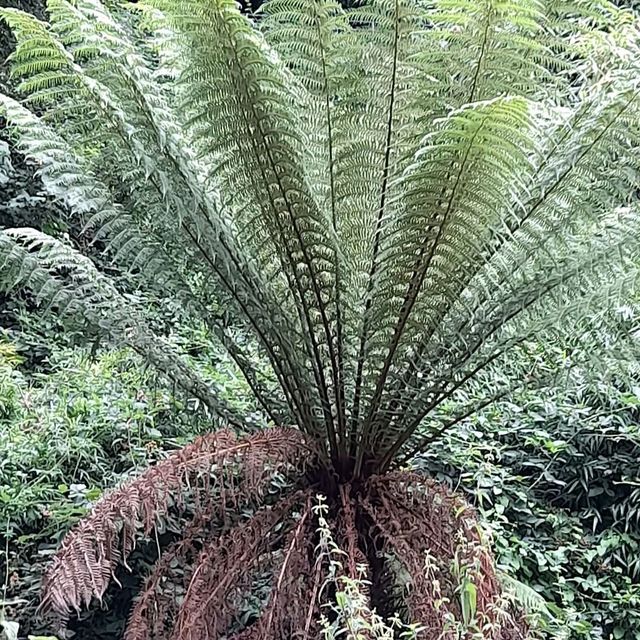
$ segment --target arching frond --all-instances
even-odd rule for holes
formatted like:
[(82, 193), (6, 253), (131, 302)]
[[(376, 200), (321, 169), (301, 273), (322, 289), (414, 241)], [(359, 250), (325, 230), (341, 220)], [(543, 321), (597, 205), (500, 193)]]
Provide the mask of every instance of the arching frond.
[[(158, 217), (148, 218), (139, 233), (122, 219), (121, 211), (98, 209), (88, 221), (89, 226), (94, 227), (96, 236), (105, 238), (121, 252), (132, 253), (138, 267), (153, 273), (155, 265), (139, 263), (146, 256), (159, 257), (154, 249), (136, 250), (134, 240), (149, 233), (166, 249), (176, 231), (181, 232), (185, 242), (193, 247), (196, 259), (204, 260), (204, 268), (212, 271), (226, 290), (239, 305), (243, 316), (251, 320), (271, 354), (271, 358), (284, 386), (291, 392), (292, 379), (304, 379), (304, 367), (299, 366), (295, 376), (290, 372), (291, 360), (297, 357), (294, 349), (286, 343), (293, 331), (276, 331), (271, 335), (281, 344), (273, 345), (267, 335), (272, 318), (271, 313), (278, 315), (278, 306), (272, 300), (270, 312), (265, 310), (264, 298), (269, 286), (260, 283), (258, 272), (247, 262), (245, 254), (239, 250), (215, 207), (215, 203), (197, 182), (197, 166), (192, 166), (182, 147), (177, 147), (175, 124), (170, 121), (170, 111), (158, 96), (154, 102), (145, 98), (154, 95), (154, 87), (141, 61), (134, 56), (128, 68), (114, 61), (109, 78), (117, 71), (118, 88), (122, 90), (122, 77), (127, 83), (124, 89), (133, 91), (138, 99), (125, 102), (108, 87), (86, 73), (82, 68), (68, 60), (68, 68), (61, 81), (73, 86), (80, 84), (83, 90), (73, 93), (74, 102), (94, 103), (98, 120), (107, 119), (107, 134), (118, 138), (123, 142), (118, 147), (118, 163), (130, 156), (132, 168), (144, 167), (144, 175), (139, 178), (151, 183), (162, 208), (178, 214), (178, 218), (163, 216), (169, 228), (158, 226)], [(10, 11), (7, 16), (20, 26), (18, 31), (26, 50), (24, 56), (29, 57), (29, 43), (47, 36), (55, 49), (64, 51), (62, 44), (51, 34), (42, 35), (43, 26), (31, 17)], [(108, 40), (102, 33), (88, 33), (93, 44), (107, 60), (121, 53), (128, 43), (115, 36)], [(39, 102), (52, 99), (48, 80), (38, 74), (32, 78)], [(17, 125), (23, 124), (23, 130), (35, 133), (32, 120), (25, 123), (26, 113), (17, 113), (16, 104), (11, 104), (8, 114)], [(62, 179), (69, 181), (67, 167), (55, 156), (48, 172), (64, 172)], [(129, 112), (132, 104), (139, 109), (141, 100), (146, 127), (141, 126)], [(297, 400), (300, 406), (309, 405), (309, 385), (301, 387), (304, 400)], [(41, 129), (34, 138), (39, 145), (51, 135)], [(62, 1), (56, 8), (67, 13), (74, 9)], [(184, 255), (184, 245), (177, 244), (173, 254)], [(17, 59), (24, 52), (20, 46), (14, 55)], [(281, 317), (277, 324), (286, 326), (287, 320)], [(201, 203), (194, 210), (190, 202)], [(64, 144), (56, 139), (52, 143), (60, 146)], [(65, 143), (65, 158), (70, 151)], [(149, 222), (154, 224), (154, 229), (149, 229)], [(66, 60), (72, 56), (66, 51)], [(91, 24), (88, 16), (85, 23)]]
[[(223, 514), (226, 504), (261, 495), (273, 474), (295, 465), (304, 465), (303, 455), (309, 452), (299, 432), (291, 430), (271, 429), (239, 441), (230, 431), (222, 431), (204, 436), (160, 462), (137, 478), (102, 498), (90, 515), (74, 528), (57, 554), (44, 579), (42, 606), (64, 619), (73, 611), (89, 604), (93, 598), (102, 598), (116, 567), (126, 561), (140, 532), (148, 535), (173, 506), (180, 507), (184, 502), (186, 490), (195, 482), (204, 483), (206, 500), (217, 499)], [(228, 485), (230, 477), (234, 480), (230, 489)]]
[(143, 317), (126, 298), (119, 293), (110, 280), (98, 271), (90, 260), (56, 239), (31, 229), (11, 229), (0, 232), (0, 261), (1, 269), (0, 287), (7, 292), (19, 287), (31, 290), (43, 311), (51, 311), (80, 322), (88, 321), (94, 328), (104, 331), (120, 344), (126, 344), (150, 362), (182, 388), (201, 400), (212, 413), (241, 429), (245, 428), (245, 419), (234, 412), (221, 397), (165, 343), (158, 339), (146, 325)]
[[(318, 207), (308, 187), (300, 161), (300, 151), (305, 142), (295, 120), (292, 95), (287, 86), (287, 77), (272, 58), (266, 45), (230, 0), (220, 0), (213, 3), (192, 2), (184, 15), (185, 7), (176, 7), (170, 3), (159, 5), (168, 15), (193, 60), (207, 60), (205, 66), (195, 63), (186, 69), (181, 80), (188, 89), (186, 109), (189, 127), (203, 157), (213, 170), (209, 177), (224, 192), (235, 198), (233, 204), (238, 212), (237, 226), (242, 242), (259, 249), (263, 265), (272, 268), (271, 278), (284, 278), (306, 339), (306, 347), (321, 400), (321, 407), (332, 448), (337, 448), (337, 434), (332, 415), (330, 387), (336, 388), (338, 373), (333, 322), (335, 316), (334, 279), (331, 275), (335, 264), (336, 244), (328, 219)], [(240, 154), (246, 165), (240, 173), (230, 161)]]
[(148, 228), (116, 202), (112, 190), (95, 175), (90, 164), (77, 154), (71, 146), (49, 126), (11, 98), (0, 95), (0, 111), (21, 134), (19, 144), (23, 153), (40, 165), (39, 175), (51, 193), (61, 199), (76, 218), (78, 224), (84, 226), (92, 232), (94, 241), (105, 241), (107, 251), (112, 251), (114, 262), (146, 274), (162, 292), (169, 290), (185, 305), (205, 320), (235, 360), (268, 414), (283, 416), (282, 403), (269, 390), (265, 390), (241, 350), (229, 336), (209, 308), (207, 299), (187, 279), (178, 247), (168, 246), (165, 234), (149, 232)]
[(555, 618), (543, 596), (530, 586), (522, 582), (503, 572), (499, 572), (498, 577), (510, 594), (513, 599), (528, 613), (542, 615), (551, 620)]

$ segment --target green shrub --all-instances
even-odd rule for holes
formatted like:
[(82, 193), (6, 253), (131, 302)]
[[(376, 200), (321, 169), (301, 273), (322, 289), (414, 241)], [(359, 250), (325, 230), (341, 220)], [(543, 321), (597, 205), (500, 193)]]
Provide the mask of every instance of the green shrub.
[(157, 448), (176, 446), (188, 432), (178, 418), (176, 402), (165, 388), (157, 386), (154, 378), (140, 366), (140, 362), (126, 349), (100, 353), (94, 360), (81, 350), (68, 350), (55, 353), (51, 374), (37, 374), (29, 380), (15, 368), (17, 361), (7, 343), (2, 343), (2, 364), (0, 370), (2, 425), (3, 437), (0, 441), (0, 518), (6, 524), (11, 538), (25, 534), (43, 537), (67, 529), (75, 518), (83, 514), (88, 504), (99, 496), (103, 488), (121, 479), (123, 472), (157, 458)]
[(640, 449), (640, 430), (638, 426), (638, 389), (604, 380), (597, 386), (578, 385), (549, 394), (523, 394), (467, 422), (455, 433), (450, 434), (416, 464), (462, 491), (473, 501), (492, 531), (499, 564), (506, 573), (517, 577), (549, 601), (559, 621), (548, 628), (548, 637), (639, 640), (640, 636), (640, 541), (637, 462)]

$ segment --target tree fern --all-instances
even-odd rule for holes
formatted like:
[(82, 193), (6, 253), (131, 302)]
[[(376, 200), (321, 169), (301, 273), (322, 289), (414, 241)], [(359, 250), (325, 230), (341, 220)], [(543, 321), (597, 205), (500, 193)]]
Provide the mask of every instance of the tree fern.
[[(410, 589), (400, 613), (426, 637), (478, 632), (495, 639), (522, 637), (522, 617), (506, 604), (472, 515), (464, 505), (425, 478), (397, 470), (441, 434), (519, 386), (557, 384), (558, 377), (542, 356), (546, 345), (587, 343), (590, 360), (565, 362), (591, 371), (620, 352), (635, 353), (638, 340), (617, 322), (616, 308), (636, 290), (638, 267), (638, 146), (640, 131), (638, 17), (603, 0), (364, 0), (347, 10), (335, 0), (268, 0), (252, 20), (241, 13), (232, 0), (153, 0), (134, 9), (98, 0), (49, 0), (49, 23), (8, 8), (0, 11), (18, 39), (12, 68), (25, 104), (1, 96), (0, 107), (21, 150), (38, 163), (45, 186), (62, 200), (85, 235), (104, 244), (108, 258), (147, 285), (179, 299), (188, 313), (207, 324), (235, 360), (270, 421), (288, 431), (267, 431), (244, 468), (252, 470), (274, 441), (291, 444), (291, 457), (278, 453), (276, 467), (296, 477), (294, 493), (247, 521), (213, 523), (212, 500), (199, 502), (188, 532), (157, 567), (136, 605), (127, 638), (192, 638), (196, 632), (216, 637), (316, 637), (326, 581), (337, 565), (315, 551), (311, 490), (328, 494), (328, 522), (348, 560), (334, 584), (370, 582), (371, 604), (387, 615), (407, 571)], [(96, 325), (129, 344), (206, 404), (217, 419), (244, 431), (244, 421), (148, 329), (141, 309), (131, 309), (110, 279), (69, 245), (29, 230), (5, 230), (0, 237), (4, 287), (30, 287), (46, 309)], [(89, 534), (107, 527), (101, 517), (135, 490), (127, 486), (113, 493), (71, 538), (48, 575), (46, 602), (63, 616), (106, 590), (104, 576), (131, 546), (138, 513), (122, 511), (105, 551)], [(243, 630), (233, 625), (234, 594), (251, 592), (251, 577), (264, 568), (273, 586), (262, 618)], [(213, 498), (210, 482), (219, 470), (237, 471), (241, 458), (211, 455), (212, 473), (196, 467), (205, 495)], [(181, 607), (161, 590), (161, 583), (185, 579), (188, 593)], [(249, 336), (271, 369), (265, 373), (253, 365), (240, 334)], [(259, 491), (229, 489), (237, 504), (260, 503), (264, 476)], [(461, 589), (474, 593), (475, 606), (459, 605)], [(84, 549), (94, 561), (71, 574)], [(175, 560), (190, 566), (182, 579), (171, 570)], [(299, 581), (285, 578), (287, 567), (298, 567)], [(295, 599), (295, 614), (284, 616), (287, 599)], [(233, 331), (215, 312), (226, 309)], [(200, 599), (206, 589), (216, 590), (211, 602)]]

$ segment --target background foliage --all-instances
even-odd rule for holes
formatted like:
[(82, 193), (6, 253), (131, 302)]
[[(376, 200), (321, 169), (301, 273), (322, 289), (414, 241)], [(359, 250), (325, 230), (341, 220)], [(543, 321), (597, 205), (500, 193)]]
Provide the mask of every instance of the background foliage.
[[(579, 378), (552, 394), (525, 394), (492, 408), (473, 420), (467, 420), (419, 461), (419, 465), (468, 495), (491, 527), (501, 565), (545, 597), (559, 622), (549, 624), (548, 637), (630, 640), (640, 639), (640, 479), (638, 475), (640, 390), (631, 383), (603, 379), (599, 385), (581, 383)], [(5, 330), (0, 345), (0, 519), (4, 555), (0, 562), (4, 616), (21, 621), (21, 633), (43, 631), (32, 621), (40, 569), (63, 533), (81, 516), (101, 492), (208, 427), (198, 410), (144, 367), (132, 352), (99, 344), (81, 334), (61, 336), (53, 320), (46, 326), (33, 319), (28, 299), (14, 298), (0, 301), (0, 321)], [(58, 204), (44, 193), (32, 169), (14, 150), (0, 142), (0, 227), (27, 224), (58, 234), (79, 232), (53, 223), (60, 218)], [(222, 356), (210, 336), (196, 328), (179, 335), (173, 330), (177, 323), (157, 301), (148, 300), (169, 340), (197, 361), (208, 377), (248, 414), (253, 409), (237, 372)], [(0, 30), (0, 56), (5, 56), (11, 40)], [(101, 618), (100, 633), (113, 638), (119, 626), (106, 626)], [(19, 6), (41, 13), (41, 6), (22, 2)], [(88, 626), (87, 637), (95, 637), (96, 627)], [(4, 70), (0, 70), (0, 86), (5, 80)]]
[[(640, 630), (639, 547), (640, 494), (637, 469), (640, 440), (637, 423), (640, 406), (640, 390), (604, 384), (598, 389), (583, 387), (576, 381), (567, 393), (525, 395), (495, 407), (446, 436), (418, 465), (467, 494), (491, 528), (500, 566), (543, 595), (557, 621), (549, 623), (547, 638), (637, 640)], [(6, 618), (21, 621), (23, 632), (45, 632), (33, 621), (40, 572), (62, 535), (103, 491), (209, 427), (200, 412), (159, 380), (129, 350), (107, 349), (92, 355), (87, 348), (56, 346), (36, 374), (24, 366), (18, 334), (12, 334), (18, 342), (3, 340), (0, 346), (0, 423), (4, 437), (0, 442), (0, 515), (9, 552), (3, 599), (18, 604), (6, 606)], [(137, 585), (130, 582), (111, 618), (93, 614), (79, 628), (80, 637), (116, 638), (129, 596)], [(239, 401), (248, 396), (232, 369), (219, 360), (215, 369), (209, 365), (209, 373)], [(176, 342), (200, 347), (203, 354), (217, 351), (204, 335), (175, 336)], [(133, 560), (150, 562), (148, 549)]]

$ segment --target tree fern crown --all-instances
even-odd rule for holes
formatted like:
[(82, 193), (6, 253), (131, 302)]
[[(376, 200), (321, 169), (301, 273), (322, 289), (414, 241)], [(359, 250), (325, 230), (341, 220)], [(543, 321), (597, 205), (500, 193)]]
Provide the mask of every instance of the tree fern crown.
[[(23, 151), (38, 163), (47, 188), (60, 197), (92, 238), (105, 244), (110, 259), (181, 300), (187, 312), (210, 326), (242, 371), (269, 421), (298, 428), (319, 443), (321, 457), (342, 479), (365, 477), (409, 458), (445, 430), (520, 385), (549, 379), (542, 356), (531, 357), (531, 345), (586, 340), (607, 321), (607, 348), (633, 348), (610, 312), (620, 291), (635, 284), (637, 243), (638, 27), (635, 16), (604, 1), (504, 0), (368, 0), (346, 10), (335, 0), (268, 0), (253, 18), (242, 14), (232, 0), (156, 0), (132, 10), (96, 0), (49, 0), (49, 24), (10, 8), (0, 13), (18, 38), (12, 66), (27, 106), (2, 96), (0, 106)], [(72, 318), (80, 314), (133, 346), (207, 404), (212, 413), (242, 429), (247, 424), (145, 326), (142, 313), (118, 314), (120, 292), (71, 247), (21, 229), (1, 235), (6, 284), (35, 287), (44, 302)], [(247, 335), (265, 363), (257, 368), (247, 354)], [(232, 321), (223, 323), (214, 309), (224, 307)]]

